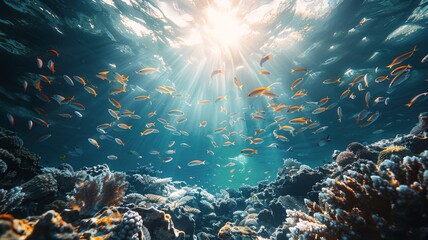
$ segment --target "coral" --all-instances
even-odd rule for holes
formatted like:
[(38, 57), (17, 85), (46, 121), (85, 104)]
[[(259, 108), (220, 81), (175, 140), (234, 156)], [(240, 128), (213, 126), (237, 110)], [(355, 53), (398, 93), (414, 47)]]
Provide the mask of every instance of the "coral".
[(142, 236), (144, 236), (143, 229), (142, 231), (143, 226), (143, 222), (141, 217), (137, 212), (130, 210), (123, 215), (123, 219), (120, 225), (119, 226), (120, 229), (117, 235), (118, 240), (119, 239), (129, 239), (131, 240), (146, 239)]
[(278, 172), (277, 178), (273, 182), (269, 184), (277, 196), (288, 195), (286, 194), (301, 196), (305, 196), (311, 189), (314, 184), (322, 179), (323, 175), (319, 171), (305, 168), (306, 169), (299, 170), (294, 174), (289, 175), (288, 169), (284, 168)]
[(113, 207), (114, 208), (106, 208), (101, 210), (100, 212), (96, 213), (94, 217), (81, 220), (79, 226), (78, 230), (81, 235), (81, 238), (86, 239), (102, 239), (114, 239), (119, 230), (118, 226), (122, 223), (122, 215), (117, 208)]
[(81, 170), (86, 172), (88, 174), (95, 177), (96, 176), (106, 173), (110, 173), (111, 172), (107, 164), (101, 164), (103, 165), (98, 165), (90, 167), (83, 167)]
[(91, 215), (103, 207), (110, 206), (118, 206), (124, 198), (126, 188), (128, 184), (125, 180), (125, 174), (117, 172), (115, 173), (111, 173), (107, 172), (109, 173), (104, 173), (95, 177), (91, 177), (83, 182), (77, 184), (74, 190), (74, 195), (69, 197), (69, 205), (71, 208), (79, 210), (82, 215)]
[(77, 233), (74, 231), (73, 226), (63, 221), (60, 215), (56, 211), (51, 210), (42, 215), (41, 219), (39, 219), (35, 225), (33, 230), (30, 235), (25, 240), (38, 240), (42, 239), (47, 240), (55, 240), (59, 239), (66, 240), (78, 240), (80, 239)]
[(285, 158), (287, 159), (282, 159), (284, 160), (283, 164), (283, 168), (284, 167), (288, 169), (294, 168), (299, 169), (302, 164), (302, 163), (297, 160), (298, 159), (290, 158)]
[(345, 172), (340, 178), (324, 180), (328, 187), (323, 188), (319, 196), (319, 204), (308, 200), (305, 201), (310, 213), (309, 215), (299, 211), (287, 210), (287, 217), (285, 226), (289, 227), (291, 239), (406, 239), (415, 239), (426, 227), (428, 223), (428, 200), (427, 196), (428, 188), (428, 159), (423, 159), (406, 157), (402, 159), (397, 157), (392, 157), (392, 159), (383, 161), (379, 166), (372, 162), (368, 162)]
[(346, 151), (348, 151), (353, 153), (356, 155), (357, 159), (365, 159), (369, 160), (376, 161), (377, 155), (377, 154), (370, 152), (368, 148), (361, 144), (357, 142), (351, 142), (347, 147)]
[(152, 177), (148, 175), (133, 174), (132, 176), (127, 176), (127, 180), (129, 181), (130, 185), (131, 191), (136, 192), (142, 194), (150, 193), (151, 194), (161, 195), (165, 187), (165, 185), (171, 182), (171, 178), (163, 178)]
[(8, 190), (0, 189), (0, 213), (11, 213), (22, 206), (20, 206), (25, 197), (25, 195), (21, 190), (23, 189), (20, 187), (15, 187), (13, 188)]
[(337, 164), (341, 167), (344, 167), (349, 164), (357, 160), (357, 156), (353, 153), (349, 151), (344, 151), (340, 153), (339, 153), (335, 160)]
[(22, 190), (30, 200), (36, 201), (41, 200), (46, 200), (54, 197), (58, 190), (57, 183), (56, 179), (50, 174), (41, 174), (36, 176), (27, 182), (21, 185), (22, 189)]
[(425, 136), (427, 131), (428, 131), (428, 112), (421, 112), (418, 118), (419, 121), (415, 127), (411, 130), (410, 134), (421, 137)]
[(217, 215), (222, 216), (227, 216), (231, 217), (233, 213), (236, 209), (237, 207), (237, 203), (234, 199), (230, 198), (226, 199), (220, 199), (219, 201), (215, 203), (216, 213)]
[(46, 174), (51, 174), (58, 184), (58, 192), (60, 195), (64, 195), (69, 192), (73, 190), (77, 181), (84, 181), (87, 177), (87, 173), (84, 171), (80, 171), (74, 172), (72, 167), (70, 165), (66, 164), (61, 164), (58, 168), (48, 167), (42, 168), (42, 172)]
[(1, 215), (0, 216), (0, 239), (15, 240), (19, 240), (23, 239), (30, 234), (33, 229), (33, 227), (34, 223), (30, 223), (26, 220), (15, 219), (12, 215), (7, 214), (3, 214)]
[(378, 157), (378, 164), (379, 164), (385, 160), (388, 159), (390, 159), (392, 155), (396, 155), (401, 158), (405, 157), (406, 156), (411, 156), (413, 155), (411, 151), (406, 148), (402, 146), (390, 146), (392, 147), (388, 147), (382, 151), (380, 153)]
[(253, 230), (246, 226), (234, 226), (232, 223), (228, 222), (219, 230), (217, 236), (222, 240), (236, 239), (233, 237), (236, 236), (252, 239), (257, 239), (257, 232), (253, 231)]
[(125, 196), (123, 200), (123, 205), (134, 204), (138, 206), (141, 205), (146, 205), (146, 197), (138, 193), (130, 193)]
[(242, 196), (246, 199), (251, 197), (253, 193), (257, 191), (257, 188), (249, 185), (243, 185), (239, 187), (239, 191), (240, 191)]
[(8, 168), (7, 164), (2, 160), (0, 158), (0, 176), (6, 172)]

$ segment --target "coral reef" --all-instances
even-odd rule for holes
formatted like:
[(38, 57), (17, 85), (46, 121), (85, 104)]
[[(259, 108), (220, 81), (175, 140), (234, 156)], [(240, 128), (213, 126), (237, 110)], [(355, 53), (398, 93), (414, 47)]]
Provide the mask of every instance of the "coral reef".
[(74, 190), (74, 194), (69, 197), (69, 205), (71, 208), (79, 210), (82, 215), (90, 216), (103, 207), (108, 206), (118, 206), (124, 198), (126, 189), (128, 184), (125, 180), (125, 174), (117, 172), (116, 173), (104, 172), (95, 177), (91, 177), (84, 181), (77, 184)]
[(391, 146), (384, 149), (384, 150), (380, 152), (378, 158), (378, 162), (376, 163), (381, 164), (384, 160), (389, 159), (390, 159), (392, 155), (396, 155), (401, 158), (402, 158), (406, 156), (411, 156), (413, 155), (411, 151), (406, 148), (402, 146)]
[(21, 208), (21, 203), (23, 202), (25, 195), (22, 191), (22, 188), (18, 186), (8, 190), (0, 189), (0, 213), (13, 213), (19, 208)]
[(254, 231), (250, 228), (246, 226), (234, 226), (231, 222), (227, 222), (219, 231), (217, 235), (221, 240), (224, 240), (235, 239), (235, 236), (240, 237), (251, 239), (256, 239), (257, 237), (257, 232)]

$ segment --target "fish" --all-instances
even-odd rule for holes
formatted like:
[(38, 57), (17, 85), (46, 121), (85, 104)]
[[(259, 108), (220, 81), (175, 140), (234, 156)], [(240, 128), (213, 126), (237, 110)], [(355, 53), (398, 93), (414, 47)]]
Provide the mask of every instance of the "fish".
[(311, 133), (313, 134), (317, 134), (325, 131), (328, 127), (329, 126), (325, 126), (321, 127), (317, 129), (313, 132)]
[(61, 100), (60, 103), (61, 104), (68, 104), (72, 101), (75, 100), (75, 97), (73, 96), (69, 97), (67, 97)]
[(423, 92), (425, 93), (421, 93), (412, 98), (409, 103), (405, 104), (405, 106), (410, 107), (420, 98), (428, 95), (428, 92)]
[(270, 75), (271, 74), (268, 70), (262, 69), (260, 71), (259, 69), (259, 74), (264, 75)]
[(365, 100), (366, 106), (368, 109), (369, 107), (371, 96), (370, 92), (368, 91), (365, 96)]
[(184, 112), (180, 110), (176, 109), (173, 109), (173, 110), (168, 111), (168, 115), (171, 116), (183, 116), (184, 114)]
[(243, 86), (240, 82), (238, 78), (236, 77), (234, 77), (233, 80), (235, 85), (238, 89), (242, 90)]
[[(281, 125), (283, 126), (279, 126), (279, 130), (287, 131), (291, 133), (292, 135), (295, 129), (294, 127), (287, 125)], [(276, 132), (275, 133), (276, 135)]]
[(404, 71), (407, 71), (413, 67), (410, 65), (404, 65), (396, 68), (392, 71), (391, 71), (390, 75), (393, 76), (394, 76)]
[(87, 86), (84, 86), (85, 91), (94, 96), (95, 98), (97, 95), (97, 94), (96, 90), (91, 87)]
[(122, 106), (119, 101), (118, 101), (113, 98), (110, 98), (108, 99), (111, 104), (115, 107), (119, 109), (123, 108), (122, 107)]
[(97, 148), (101, 147), (100, 146), (96, 140), (92, 138), (88, 138), (89, 143), (90, 143)]
[(44, 126), (48, 128), (49, 128), (50, 124), (46, 122), (46, 121), (42, 119), (37, 117), (33, 117), (33, 118), (32, 120), (40, 125)]
[(215, 132), (215, 133), (219, 133), (227, 130), (227, 129), (226, 125), (225, 127), (221, 127), (216, 129)]
[(306, 124), (310, 122), (312, 122), (312, 120), (307, 118), (299, 117), (298, 118), (294, 118), (289, 121), (289, 123), (294, 124)]
[(58, 114), (60, 117), (67, 118), (72, 118), (73, 116), (69, 113), (60, 113)]
[(11, 125), (11, 127), (14, 127), (15, 119), (14, 121), (14, 116), (12, 114), (8, 113), (6, 114), (7, 116), (7, 118), (9, 122)]
[(114, 88), (110, 90), (109, 94), (112, 95), (118, 95), (118, 94), (126, 92), (126, 88), (122, 87), (123, 88)]
[(320, 124), (318, 122), (314, 122), (310, 124), (306, 127), (309, 129), (312, 129), (318, 127)]
[(42, 59), (37, 56), (36, 59), (37, 66), (40, 70), (43, 66), (43, 62)]
[(150, 96), (148, 95), (140, 95), (142, 96), (138, 96), (134, 97), (134, 100), (137, 101), (145, 100), (150, 99)]
[(112, 160), (116, 160), (119, 158), (115, 155), (109, 155), (108, 154), (107, 159)]
[(376, 121), (379, 117), (380, 115), (379, 111), (377, 111), (368, 118), (367, 119), (365, 122), (360, 125), (360, 128), (362, 128), (370, 125)]
[(183, 123), (187, 121), (187, 118), (183, 117), (178, 119), (177, 118), (176, 123), (179, 124)]
[(44, 135), (43, 135), (38, 138), (37, 138), (35, 142), (38, 143), (45, 141), (53, 136), (50, 134), (46, 134)]
[(416, 51), (417, 51), (416, 46), (412, 50), (397, 57), (387, 66), (386, 67), (390, 69), (394, 66), (399, 64), (411, 57)]
[(265, 132), (265, 130), (261, 128), (261, 129), (256, 130), (254, 133), (254, 135), (257, 135), (263, 132)]
[(356, 119), (356, 123), (358, 123), (363, 120), (368, 116), (369, 112), (365, 109), (363, 109), (358, 115)]
[(326, 104), (330, 99), (328, 96), (323, 98), (318, 102), (318, 106), (322, 106)]
[(251, 117), (253, 119), (257, 119), (255, 120), (260, 119), (264, 119), (262, 120), (266, 119), (262, 116), (257, 114), (252, 114)]
[(52, 82), (52, 80), (51, 80), (46, 76), (42, 74), (39, 74), (39, 75), (43, 81), (49, 84), (53, 83)]
[(59, 52), (58, 51), (54, 49), (51, 49), (47, 51), (48, 53), (48, 54), (58, 57), (59, 56)]
[(158, 155), (161, 153), (159, 151), (155, 150), (151, 150), (149, 153), (149, 154), (154, 155)]
[(201, 100), (197, 101), (197, 104), (205, 104), (210, 102), (210, 100)]
[(131, 130), (132, 128), (133, 127), (124, 123), (118, 123), (117, 126), (122, 129), (127, 130)]
[(342, 123), (342, 119), (343, 115), (341, 107), (340, 106), (337, 108), (337, 112), (338, 118), (339, 123)]
[(186, 165), (191, 166), (195, 166), (204, 165), (206, 164), (205, 161), (197, 160), (193, 160), (191, 161)]
[(152, 74), (158, 72), (159, 72), (160, 67), (159, 69), (159, 67), (155, 68), (151, 67), (145, 67), (147, 68), (143, 68), (137, 71), (137, 74), (146, 75)]
[(340, 99), (343, 99), (349, 96), (350, 92), (350, 88), (346, 89), (348, 90), (343, 91), (340, 97)]
[(322, 139), (318, 141), (317, 145), (320, 147), (322, 147), (326, 145), (327, 143), (331, 141), (330, 136), (329, 138), (329, 134), (326, 138), (322, 138)]
[(31, 132), (31, 130), (34, 124), (32, 120), (28, 120), (28, 128)]
[(271, 55), (273, 54), (268, 54), (266, 55), (261, 58), (259, 64), (261, 68), (265, 62), (268, 61), (272, 61), (273, 56)]
[(266, 87), (261, 87), (253, 89), (248, 95), (248, 97), (258, 96), (259, 95), (263, 94), (263, 92), (268, 91), (270, 90), (270, 86)]
[(366, 73), (363, 78), (364, 83), (366, 88), (369, 87), (368, 80), (368, 74)]
[(156, 120), (164, 125), (168, 125), (169, 123), (166, 119), (160, 118), (159, 118)]
[(211, 74), (211, 78), (212, 78), (216, 75), (220, 74), (224, 74), (224, 70), (220, 68), (218, 69), (213, 70)]
[(261, 138), (253, 138), (255, 139), (250, 139), (250, 144), (260, 144), (264, 142), (265, 141)]
[(53, 61), (51, 60), (49, 60), (47, 66), (48, 68), (51, 72), (53, 75), (55, 72), (55, 65)]
[(301, 98), (305, 96), (307, 96), (307, 92), (304, 91), (306, 90), (299, 90), (290, 98), (293, 99), (297, 99)]
[(73, 76), (73, 79), (78, 82), (84, 86), (86, 86), (87, 82), (85, 79), (79, 76)]
[(207, 150), (207, 154), (212, 155), (216, 154), (211, 150)]
[(293, 89), (295, 88), (305, 79), (303, 78), (298, 78), (292, 83), (291, 88), (291, 90), (295, 90)]
[(63, 77), (66, 82), (69, 86), (74, 86), (74, 82), (73, 81), (69, 76), (64, 74)]
[(78, 111), (74, 111), (74, 115), (76, 115), (76, 116), (81, 118), (82, 117), (84, 116), (79, 112)]
[(268, 148), (279, 148), (279, 145), (276, 143), (271, 143), (271, 144), (266, 147)]
[(299, 112), (304, 110), (304, 109), (303, 105), (299, 105), (301, 106), (292, 106), (288, 108), (287, 112), (292, 113), (296, 111), (297, 111)]
[(425, 63), (428, 59), (428, 55), (426, 55), (421, 59), (421, 63)]
[(320, 107), (312, 111), (312, 114), (317, 115), (315, 114), (319, 114), (326, 111), (328, 109), (324, 107)]
[(159, 131), (159, 130), (151, 128), (147, 129), (146, 129), (142, 132), (140, 132), (141, 137), (142, 136), (146, 136), (153, 133), (158, 133)]
[(289, 106), (288, 106), (284, 104), (279, 104), (273, 108), (273, 112), (278, 112), (285, 109), (289, 109)]
[(336, 84), (340, 83), (341, 78), (337, 78), (339, 79), (334, 80), (336, 79), (327, 79), (323, 81), (323, 84), (329, 85)]
[(215, 148), (218, 148), (218, 144), (214, 141), (211, 141), (211, 145)]
[(247, 154), (245, 155), (252, 154), (258, 154), (258, 150), (257, 150), (250, 148), (245, 148), (240, 151), (242, 154)]
[(377, 83), (380, 83), (386, 80), (390, 80), (389, 79), (388, 75), (384, 75), (386, 76), (380, 76), (376, 77), (374, 81)]
[[(51, 101), (48, 96), (42, 93), (38, 93), (37, 95), (36, 93), (36, 97), (45, 102), (49, 103)], [(63, 99), (58, 103), (62, 104), (66, 103), (61, 101), (64, 101), (65, 98)], [(74, 100), (73, 98), (72, 100)]]
[(349, 96), (349, 98), (353, 100), (354, 99), (356, 98), (356, 95), (353, 93), (352, 92)]
[(114, 140), (118, 145), (125, 146), (125, 143), (119, 138), (115, 138)]
[(276, 98), (277, 98), (280, 96), (274, 93), (269, 91), (266, 91), (261, 94), (271, 99)]
[(172, 161), (173, 159), (173, 157), (167, 156), (169, 157), (165, 157), (163, 160), (163, 162), (167, 163)]
[(201, 121), (199, 125), (199, 127), (206, 127), (207, 123), (207, 121)]
[[(396, 75), (391, 81), (389, 85), (389, 88), (391, 88), (403, 74), (407, 73), (409, 71), (405, 70), (407, 71), (403, 71)], [(406, 77), (406, 76), (407, 75), (403, 76)]]
[(112, 110), (113, 109), (108, 109), (109, 114), (114, 118), (118, 120), (120, 119), (120, 116), (118, 115), (118, 111)]
[(26, 80), (23, 82), (23, 86), (24, 92), (26, 92), (28, 88), (28, 83)]
[(305, 73), (309, 70), (305, 68), (295, 68), (291, 70), (291, 73), (301, 72), (305, 72)]
[(222, 145), (226, 147), (228, 146), (232, 146), (231, 145), (235, 146), (235, 142), (229, 141), (227, 141)]
[[(154, 112), (149, 112), (147, 116), (147, 118), (150, 118), (158, 114), (157, 113), (156, 111), (152, 111)], [(168, 125), (168, 122), (167, 123)]]
[(173, 126), (171, 125), (164, 125), (164, 128), (168, 130), (174, 132), (178, 130)]
[(168, 147), (171, 148), (173, 145), (174, 147), (175, 141), (171, 141), (168, 143)]
[(71, 102), (69, 106), (77, 110), (78, 110), (82, 111), (86, 109), (84, 105), (80, 103), (76, 102)]
[(365, 74), (359, 74), (361, 75), (357, 75), (351, 83), (348, 84), (352, 87), (356, 84), (360, 82), (364, 78)]

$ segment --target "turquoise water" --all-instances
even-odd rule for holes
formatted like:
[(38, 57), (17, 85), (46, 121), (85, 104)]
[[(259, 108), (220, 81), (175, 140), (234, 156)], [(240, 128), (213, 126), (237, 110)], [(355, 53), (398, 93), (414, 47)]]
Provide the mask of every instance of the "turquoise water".
[[(32, 151), (41, 155), (43, 165), (55, 166), (65, 161), (77, 168), (106, 162), (114, 170), (128, 171), (143, 165), (150, 165), (162, 172), (161, 176), (187, 181), (208, 188), (238, 187), (244, 183), (254, 184), (261, 180), (274, 178), (284, 158), (295, 158), (304, 164), (314, 167), (330, 161), (333, 149), (343, 150), (351, 141), (370, 142), (408, 132), (415, 125), (419, 113), (426, 110), (426, 97), (419, 98), (410, 108), (405, 106), (416, 95), (427, 91), (427, 63), (421, 61), (428, 53), (426, 45), (427, 4), (423, 1), (156, 1), (80, 1), (76, 2), (48, 1), (17, 1), (3, 0), (1, 4), (0, 45), (2, 72), (1, 99), (1, 125), (18, 132)], [(297, 129), (308, 124), (289, 124), (290, 119), (304, 117), (329, 128), (322, 133), (312, 134), (317, 128), (307, 130), (294, 136), (288, 132), (278, 130), (278, 125), (290, 125)], [(393, 87), (389, 87), (391, 80), (375, 83), (375, 77), (388, 75), (395, 67), (409, 64), (413, 67), (406, 78), (402, 76)], [(379, 118), (367, 127), (361, 127), (354, 120), (362, 109), (380, 113)], [(118, 80), (116, 73), (127, 77), (126, 92), (115, 95), (110, 94), (111, 90), (125, 85), (100, 79), (95, 75), (106, 71), (108, 80)], [(71, 97), (85, 106), (85, 110), (77, 110), (68, 103), (60, 104), (51, 98), (55, 95)], [(252, 90), (268, 86), (277, 97), (271, 99), (265, 96), (247, 97)], [(292, 106), (304, 105), (303, 111), (290, 113), (285, 110), (274, 112), (271, 103)], [(416, 46), (417, 50), (406, 60), (390, 69), (386, 68), (395, 58), (412, 50)], [(122, 116), (118, 121), (109, 114), (108, 108), (122, 113), (126, 109), (133, 112), (134, 117)], [(30, 131), (27, 124), (36, 117), (51, 123), (49, 129), (36, 123)], [(81, 76), (98, 95), (92, 96), (73, 76)], [(160, 132), (141, 137), (147, 123), (155, 123), (154, 128)], [(361, 87), (348, 85), (360, 74), (366, 75), (367, 85), (362, 80)], [(335, 107), (316, 115), (311, 112), (318, 107), (325, 107), (332, 103), (338, 103)], [(104, 135), (97, 131), (97, 126), (104, 123), (112, 123)], [(349, 87), (356, 99), (340, 98), (341, 94)], [(177, 131), (167, 130), (158, 118), (166, 119)], [(264, 140), (262, 144), (250, 144), (248, 137), (259, 137)], [(259, 153), (246, 156), (240, 152), (245, 148), (255, 149)], [(331, 99), (323, 106), (317, 106), (307, 102), (317, 102), (326, 97)], [(291, 97), (300, 89), (308, 95), (296, 100)], [(274, 137), (274, 129), (290, 141), (283, 142)], [(340, 84), (324, 84), (323, 80), (340, 78)], [(182, 111), (184, 116), (170, 116), (168, 112), (175, 109)], [(117, 100), (122, 106), (119, 110), (109, 102), (109, 97)], [(299, 77), (305, 79), (293, 90), (289, 87)], [(47, 67), (49, 59), (54, 62), (56, 70), (53, 74)], [(53, 84), (43, 83), (39, 74), (47, 75)], [(377, 97), (389, 98), (388, 103), (373, 103)], [(205, 161), (203, 165), (187, 166), (191, 160)], [(100, 144), (99, 149), (90, 144), (87, 138), (93, 138)], [(131, 130), (118, 128), (118, 122), (132, 126)], [(270, 54), (273, 58), (260, 65), (261, 58)], [(62, 75), (71, 76), (74, 86), (68, 84)], [(343, 116), (340, 124), (338, 120), (337, 107), (341, 108)], [(368, 91), (371, 96), (368, 109), (364, 99)], [(135, 101), (136, 96), (151, 96), (148, 100)], [(332, 140), (319, 147), (319, 141), (328, 137)], [(157, 68), (144, 74), (137, 73), (144, 68)], [(291, 72), (296, 68), (307, 68), (307, 72)], [(8, 121), (7, 114), (14, 116), (14, 126)], [(275, 117), (286, 117), (284, 121), (275, 124)], [(38, 68), (36, 58), (43, 60), (43, 68)], [(41, 101), (41, 94), (46, 95), (50, 102)], [(216, 133), (216, 128), (227, 127), (224, 132)], [(224, 147), (228, 137), (234, 145)], [(113, 138), (120, 138), (125, 145), (119, 145)], [(40, 81), (42, 90), (38, 91), (34, 86)], [(58, 50), (59, 56), (49, 53), (51, 49)], [(37, 140), (48, 134), (52, 135), (44, 141)], [(116, 155), (116, 160), (107, 159), (108, 155)], [(259, 73), (261, 69), (269, 71), (269, 75)], [(207, 122), (206, 127), (199, 127), (202, 120)], [(152, 150), (160, 151), (158, 155), (149, 154)], [(253, 133), (259, 129), (265, 129), (259, 135)], [(150, 112), (157, 112), (153, 117), (147, 118)], [(264, 119), (253, 119), (254, 115), (260, 115)], [(168, 149), (177, 151), (172, 154), (165, 153)], [(274, 142), (280, 147), (267, 147)], [(227, 98), (215, 102), (221, 95)], [(40, 114), (39, 107), (48, 114)], [(220, 68), (222, 73), (212, 75)], [(57, 115), (70, 114), (71, 118)], [(236, 76), (240, 84), (233, 82)], [(24, 91), (25, 81), (29, 87)], [(166, 157), (173, 157), (168, 163)]]

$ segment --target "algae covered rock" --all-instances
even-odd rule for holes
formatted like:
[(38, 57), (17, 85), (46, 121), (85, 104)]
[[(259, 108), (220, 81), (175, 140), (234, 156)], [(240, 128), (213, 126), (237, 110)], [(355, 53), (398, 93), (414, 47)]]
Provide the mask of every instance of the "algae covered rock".
[(382, 163), (384, 160), (389, 159), (390, 159), (392, 155), (396, 155), (401, 158), (405, 157), (406, 156), (411, 156), (413, 155), (411, 151), (406, 148), (402, 146), (391, 146), (380, 152), (380, 153), (378, 157), (378, 164)]

